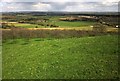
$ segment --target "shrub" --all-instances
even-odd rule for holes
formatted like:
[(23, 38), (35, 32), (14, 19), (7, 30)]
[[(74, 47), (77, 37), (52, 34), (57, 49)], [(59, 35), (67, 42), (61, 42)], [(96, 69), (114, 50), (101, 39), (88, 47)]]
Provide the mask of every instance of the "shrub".
[[(97, 29), (97, 32), (95, 28), (94, 31), (87, 31), (83, 30), (85, 31), (81, 30), (56, 30), (58, 29), (54, 30), (45, 30), (43, 29), (31, 30), (24, 28), (11, 28), (11, 30), (2, 30), (2, 38), (5, 39), (10, 39), (21, 38), (25, 38), (28, 42), (30, 38), (65, 38), (76, 37), (91, 36), (99, 35), (108, 34), (106, 33), (111, 34), (115, 34), (115, 32), (103, 32), (103, 30), (101, 29)], [(117, 32), (116, 34), (118, 34)]]
[(96, 32), (102, 32), (100, 33), (105, 32), (107, 31), (107, 26), (105, 25), (103, 25), (99, 23), (95, 24), (93, 27), (93, 31)]

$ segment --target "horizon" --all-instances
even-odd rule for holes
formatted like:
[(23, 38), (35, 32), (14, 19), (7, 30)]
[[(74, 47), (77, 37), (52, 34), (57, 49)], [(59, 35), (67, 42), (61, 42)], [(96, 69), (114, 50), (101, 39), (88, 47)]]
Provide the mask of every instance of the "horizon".
[(92, 12), (94, 11), (89, 12), (91, 11), (86, 12), (88, 11), (77, 12), (73, 12), (63, 11), (0, 11), (0, 13), (7, 13), (14, 12), (12, 13), (21, 12), (55, 12), (59, 13), (57, 12), (62, 13), (119, 13), (120, 11), (103, 11), (105, 12), (97, 11)]

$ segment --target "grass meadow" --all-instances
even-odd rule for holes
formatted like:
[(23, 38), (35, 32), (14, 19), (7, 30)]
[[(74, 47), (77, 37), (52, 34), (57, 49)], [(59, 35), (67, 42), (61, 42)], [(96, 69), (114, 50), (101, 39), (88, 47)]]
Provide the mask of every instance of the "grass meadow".
[[(84, 27), (91, 26), (95, 24), (95, 22), (87, 21), (88, 22), (84, 21), (71, 22), (67, 21), (56, 21), (52, 22), (48, 22), (48, 24), (51, 23), (55, 25), (63, 28), (72, 28), (79, 27), (77, 28)], [(30, 28), (37, 28), (35, 27), (40, 28), (46, 28), (44, 27), (49, 28), (49, 26), (43, 26), (35, 24), (21, 23), (15, 23), (13, 24), (17, 27)], [(54, 23), (55, 23), (56, 24), (54, 24)]]
[[(108, 21), (112, 22), (116, 19), (114, 19), (109, 16), (108, 18), (103, 16), (95, 16), (99, 19), (92, 19), (90, 22), (90, 19), (82, 20), (60, 20), (60, 18), (66, 18), (70, 17), (69, 15), (61, 16), (40, 16), (37, 14), (26, 14), (24, 13), (20, 15), (21, 14), (14, 13), (14, 15), (7, 14), (2, 16), (4, 21), (1, 29), (2, 31), (2, 78), (5, 79), (18, 79), (53, 79), (97, 79), (110, 79), (119, 79), (118, 68), (119, 67), (118, 60), (118, 55), (120, 52), (118, 49), (118, 28), (115, 27), (119, 24), (113, 24), (106, 22)], [(76, 18), (80, 15), (75, 16), (71, 15)]]
[(33, 24), (21, 23), (16, 23), (14, 24), (16, 27), (20, 27), (21, 29), (21, 27), (26, 28), (34, 28), (37, 27), (42, 28), (44, 27), (39, 25)]
[(60, 39), (50, 38), (33, 38), (29, 40), (29, 42), (24, 39), (13, 39), (15, 40), (11, 39), (5, 40), (7, 41), (3, 43), (3, 79), (114, 79), (118, 78), (118, 36), (116, 35), (106, 35), (102, 36), (98, 36), (88, 37), (89, 36), (77, 38), (76, 37), (72, 38), (64, 38)]

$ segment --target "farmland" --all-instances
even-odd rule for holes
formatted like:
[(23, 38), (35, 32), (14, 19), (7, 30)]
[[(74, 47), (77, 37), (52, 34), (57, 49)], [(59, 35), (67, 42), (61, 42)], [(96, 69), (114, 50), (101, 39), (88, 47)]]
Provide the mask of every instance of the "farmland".
[[(58, 25), (60, 29), (61, 28), (67, 28), (71, 27), (69, 28), (79, 27), (83, 27), (90, 26), (94, 25), (95, 22), (82, 22), (84, 21), (80, 22), (69, 22), (61, 21), (57, 21), (56, 20), (55, 25)], [(15, 23), (14, 25), (17, 27), (30, 28), (35, 28), (37, 26), (39, 28), (44, 28), (45, 26), (38, 25), (34, 24), (20, 23)], [(49, 28), (51, 27), (47, 27), (45, 28)]]
[[(65, 16), (59, 16), (55, 17), (57, 16), (53, 16), (49, 17), (48, 15), (48, 19), (46, 16), (42, 16), (41, 18), (41, 16), (34, 19), (34, 16), (30, 16), (33, 18), (33, 22), (32, 20), (30, 21), (26, 20), (28, 19), (24, 20), (26, 19), (20, 19), (23, 18), (24, 18), (24, 16), (20, 18), (19, 18), (15, 21), (13, 21), (14, 19), (13, 17), (13, 20), (6, 19), (5, 20), (3, 16), (3, 21), (8, 23), (10, 26), (12, 23), (12, 27), (14, 24), (15, 27), (30, 28), (55, 28), (53, 27), (62, 28), (68, 28), (81, 27), (85, 27), (94, 25), (96, 22), (94, 21), (61, 21), (58, 19)], [(7, 15), (6, 17), (8, 17)], [(19, 22), (16, 22), (17, 21)]]
[(117, 79), (119, 78), (118, 71), (118, 56), (119, 52), (118, 45), (118, 25), (117, 16), (111, 15), (113, 16), (105, 15), (107, 16), (103, 16), (96, 14), (83, 15), (77, 14), (63, 14), (59, 13), (55, 14), (45, 13), (44, 14), (39, 12), (30, 13), (26, 13), (22, 12), (24, 13), (9, 13), (3, 14), (1, 24), (2, 24), (2, 28), (0, 30), (2, 30), (2, 78), (5, 79)]

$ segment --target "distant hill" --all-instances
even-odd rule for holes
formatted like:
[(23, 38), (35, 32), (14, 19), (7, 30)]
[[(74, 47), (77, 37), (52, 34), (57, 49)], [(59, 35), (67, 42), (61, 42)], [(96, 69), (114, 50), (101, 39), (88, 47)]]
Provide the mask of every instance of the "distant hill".
[(99, 16), (100, 15), (119, 15), (119, 13), (117, 12), (33, 12), (25, 11), (23, 12), (2, 12), (3, 16), (5, 14), (14, 15), (18, 14), (22, 15), (20, 14), (24, 15), (22, 14), (28, 14), (38, 16), (45, 15), (43, 16), (48, 15), (54, 16), (55, 15), (61, 16), (64, 15), (92, 15), (90, 16), (94, 15), (98, 16), (97, 15)]

